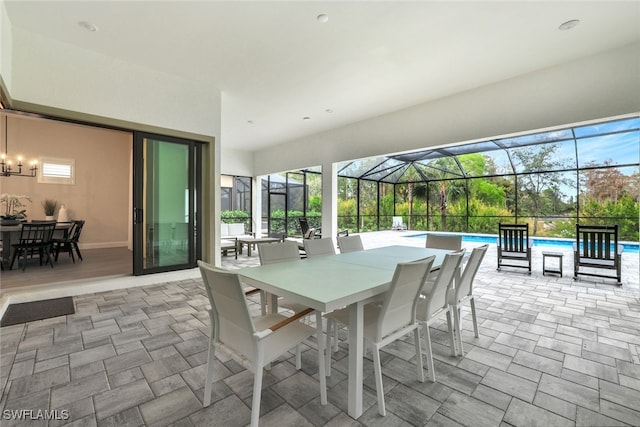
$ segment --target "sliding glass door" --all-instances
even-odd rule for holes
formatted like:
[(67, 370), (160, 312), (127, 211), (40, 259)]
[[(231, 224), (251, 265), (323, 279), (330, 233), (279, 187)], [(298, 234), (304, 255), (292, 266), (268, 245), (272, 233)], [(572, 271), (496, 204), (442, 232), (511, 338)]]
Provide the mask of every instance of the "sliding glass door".
[(151, 134), (136, 132), (134, 138), (134, 207), (133, 211), (134, 237), (134, 275), (154, 273), (195, 267), (197, 259), (201, 258), (200, 219), (199, 215), (201, 203), (199, 190), (201, 171), (201, 145), (193, 141)]

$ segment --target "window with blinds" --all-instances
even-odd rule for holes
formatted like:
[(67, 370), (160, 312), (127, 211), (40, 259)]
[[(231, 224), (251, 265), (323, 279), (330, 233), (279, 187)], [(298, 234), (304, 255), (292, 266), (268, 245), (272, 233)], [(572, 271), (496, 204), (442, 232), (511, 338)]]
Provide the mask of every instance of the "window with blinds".
[(41, 163), (39, 167), (38, 182), (41, 183), (70, 184), (75, 184), (75, 164), (74, 160), (68, 159), (41, 158)]

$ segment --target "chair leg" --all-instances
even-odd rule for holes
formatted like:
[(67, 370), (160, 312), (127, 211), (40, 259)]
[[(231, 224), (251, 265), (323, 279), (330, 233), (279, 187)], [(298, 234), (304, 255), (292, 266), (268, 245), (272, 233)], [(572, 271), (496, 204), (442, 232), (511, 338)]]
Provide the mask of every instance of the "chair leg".
[(299, 370), (301, 369), (301, 353), (300, 344), (299, 344), (297, 345), (296, 346), (296, 369)]
[(374, 371), (376, 386), (378, 405), (378, 411), (381, 416), (386, 416), (386, 411), (385, 406), (383, 385), (382, 378), (379, 350), (378, 346), (374, 345), (372, 347)]
[(422, 357), (422, 353), (420, 339), (420, 328), (417, 326), (414, 330), (414, 338), (416, 350), (416, 364), (418, 375), (421, 382), (425, 381), (423, 364)]
[(430, 381), (435, 382), (436, 381), (435, 376), (434, 365), (432, 351), (432, 347), (430, 337), (429, 325), (425, 323), (424, 325), (425, 335), (426, 350), (427, 364), (427, 368), (429, 375)]
[(73, 242), (74, 243), (71, 243), (69, 250), (72, 251), (75, 249), (76, 253), (77, 254), (79, 259), (82, 261), (83, 259), (77, 243)]
[(452, 323), (452, 316), (451, 309), (449, 309), (446, 314), (450, 345), (451, 355), (453, 356), (457, 356), (457, 338), (454, 336), (457, 332), (455, 326), (455, 313), (454, 316), (454, 320)]
[(11, 270), (12, 269), (16, 259), (18, 255), (21, 251), (18, 249), (16, 249), (11, 260), (11, 263), (9, 265), (9, 270)]
[(338, 322), (334, 322), (333, 333), (333, 351), (336, 352), (339, 350), (339, 345), (338, 326)]
[(331, 350), (332, 346), (331, 345), (331, 330), (336, 322), (328, 317), (327, 322), (327, 327), (325, 351), (326, 352), (325, 359), (325, 372), (326, 376), (331, 376), (331, 361), (332, 357)]
[(211, 403), (212, 386), (213, 378), (214, 361), (215, 359), (214, 355), (215, 351), (214, 344), (211, 336), (209, 339), (209, 344), (208, 355), (206, 377), (205, 384), (205, 388), (203, 402), (203, 406), (206, 407), (210, 405)]
[[(256, 361), (256, 363), (254, 366), (255, 371), (254, 374), (254, 382), (252, 403), (251, 414), (251, 427), (258, 427), (259, 425), (260, 406), (263, 375), (262, 358), (262, 354), (260, 354)], [(258, 353), (261, 353), (260, 349)]]
[(476, 314), (475, 300), (473, 296), (470, 298), (470, 302), (472, 317), (474, 329), (474, 334), (477, 339), (479, 337), (479, 333)]
[(461, 307), (458, 305), (452, 306), (452, 308), (454, 319), (454, 324), (456, 340), (456, 356), (458, 355), (457, 351), (459, 350), (459, 354), (462, 356), (464, 353), (462, 340), (461, 329)]

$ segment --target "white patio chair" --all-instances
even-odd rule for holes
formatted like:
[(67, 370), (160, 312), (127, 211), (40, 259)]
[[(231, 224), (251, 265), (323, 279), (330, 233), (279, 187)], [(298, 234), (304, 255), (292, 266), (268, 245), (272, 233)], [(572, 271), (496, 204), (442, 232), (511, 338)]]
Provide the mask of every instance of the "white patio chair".
[(465, 301), (470, 301), (471, 312), (475, 337), (479, 337), (475, 305), (475, 300), (473, 294), (473, 280), (474, 280), (480, 265), (488, 249), (488, 244), (474, 248), (461, 276), (459, 281), (455, 284), (455, 288), (451, 289), (448, 295), (448, 302), (452, 309), (454, 316), (454, 324), (456, 335), (458, 339), (458, 348), (462, 357), (464, 354), (463, 345), (461, 336), (460, 313), (461, 306)]
[(360, 235), (352, 235), (350, 236), (345, 236), (337, 237), (338, 246), (341, 253), (345, 253), (364, 250), (361, 237)]
[(336, 253), (335, 247), (331, 238), (323, 238), (321, 239), (305, 239), (303, 242), (304, 247), (307, 257), (322, 256), (331, 255), (335, 255)]
[(404, 225), (402, 216), (393, 216), (392, 219), (392, 230), (405, 230), (407, 229), (406, 225)]
[(451, 354), (456, 356), (456, 341), (452, 327), (451, 310), (447, 300), (447, 294), (452, 287), (455, 277), (459, 272), (459, 268), (465, 251), (462, 250), (445, 255), (445, 259), (439, 270), (436, 280), (432, 282), (427, 281), (425, 286), (422, 291), (422, 296), (418, 302), (417, 312), (416, 317), (423, 325), (426, 344), (427, 368), (431, 381), (435, 382), (435, 376), (431, 340), (429, 327), (437, 318), (446, 313), (450, 340)]
[(445, 249), (452, 250), (456, 251), (461, 249), (462, 245), (462, 237), (459, 235), (447, 235), (433, 234), (427, 233), (426, 238), (425, 247), (428, 248)]
[[(418, 378), (424, 383), (424, 374), (420, 339), (419, 324), (416, 319), (416, 307), (428, 273), (431, 269), (435, 255), (421, 260), (407, 263), (398, 263), (388, 291), (384, 294), (385, 298), (382, 304), (378, 301), (367, 304), (363, 309), (363, 330), (366, 344), (372, 348), (377, 394), (379, 415), (386, 416), (380, 357), (380, 349), (411, 332), (414, 332), (415, 356)], [(327, 331), (336, 321), (349, 327), (349, 309), (345, 308), (324, 315), (328, 320)], [(325, 359), (327, 366), (326, 372), (329, 377), (331, 370), (331, 359), (328, 355)], [(331, 338), (327, 334), (327, 349)]]
[[(296, 368), (300, 369), (301, 362), (299, 344), (316, 333), (316, 329), (299, 322), (298, 319), (312, 311), (312, 308), (288, 318), (280, 314), (270, 314), (252, 318), (244, 295), (239, 275), (234, 273), (218, 269), (200, 260), (198, 263), (211, 307), (209, 312), (211, 325), (205, 388), (203, 406), (208, 407), (211, 403), (214, 363), (214, 357), (216, 348), (224, 351), (245, 367), (254, 373), (254, 381), (251, 414), (251, 427), (258, 427), (259, 418), (263, 371), (264, 367), (291, 349), (296, 347)], [(321, 396), (324, 382), (320, 380)], [(320, 362), (324, 363), (320, 354)]]
[[(300, 256), (297, 243), (293, 241), (285, 241), (281, 242), (263, 244), (259, 246), (259, 257), (261, 265), (266, 265), (291, 261), (300, 261)], [(285, 298), (279, 297), (277, 301), (278, 306), (297, 313), (308, 308), (303, 305), (287, 301)], [(266, 311), (266, 309), (263, 302), (263, 315)], [(261, 301), (264, 301), (264, 294), (261, 294)]]

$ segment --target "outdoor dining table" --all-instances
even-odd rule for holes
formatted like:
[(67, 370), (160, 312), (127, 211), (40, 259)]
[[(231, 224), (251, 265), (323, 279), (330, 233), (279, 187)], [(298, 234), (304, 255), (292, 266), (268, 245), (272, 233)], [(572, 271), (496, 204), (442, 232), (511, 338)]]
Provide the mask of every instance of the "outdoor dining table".
[[(401, 246), (390, 246), (379, 248), (342, 254), (315, 257), (306, 259), (254, 267), (249, 267), (236, 270), (242, 276), (245, 283), (259, 288), (275, 296), (281, 296), (289, 301), (305, 305), (321, 312), (330, 312), (345, 306), (349, 306), (349, 316), (348, 343), (349, 347), (348, 378), (348, 414), (355, 419), (363, 414), (363, 306), (375, 297), (388, 290), (397, 264), (401, 262), (409, 262), (436, 255), (432, 270), (440, 269), (448, 250)], [(272, 310), (277, 310), (277, 297), (273, 297)], [(319, 352), (323, 351), (322, 339), (318, 344)], [(318, 322), (317, 326), (321, 333), (322, 323)]]

